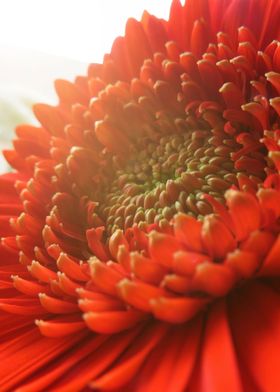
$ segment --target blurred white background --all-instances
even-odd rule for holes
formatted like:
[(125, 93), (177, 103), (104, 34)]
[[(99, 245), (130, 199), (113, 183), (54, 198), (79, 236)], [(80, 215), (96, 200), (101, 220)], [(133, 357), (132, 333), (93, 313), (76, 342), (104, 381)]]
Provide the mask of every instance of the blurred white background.
[[(14, 128), (18, 123), (34, 121), (31, 109), (32, 103), (37, 102), (55, 103), (56, 99), (53, 87), (53, 79), (62, 78), (72, 80), (77, 74), (86, 74), (87, 64), (91, 62), (102, 62), (104, 53), (109, 52), (114, 39), (118, 36), (124, 34), (126, 20), (130, 17), (140, 20), (142, 13), (145, 9), (159, 17), (167, 19), (171, 0), (23, 0), (0, 0), (0, 149), (10, 145)], [(6, 168), (4, 160), (0, 158), (0, 172)]]

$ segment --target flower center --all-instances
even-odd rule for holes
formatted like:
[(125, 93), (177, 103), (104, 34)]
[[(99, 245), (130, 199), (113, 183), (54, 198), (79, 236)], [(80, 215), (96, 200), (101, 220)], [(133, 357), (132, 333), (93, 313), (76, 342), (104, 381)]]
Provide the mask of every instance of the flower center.
[(263, 170), (258, 170), (257, 177), (254, 168), (247, 167), (243, 170), (237, 169), (233, 158), (240, 149), (240, 144), (230, 135), (216, 129), (201, 129), (166, 135), (158, 135), (152, 140), (148, 138), (143, 138), (133, 144), (126, 158), (110, 155), (110, 164), (106, 166), (106, 173), (102, 176), (103, 180), (96, 191), (95, 198), (99, 203), (97, 210), (99, 217), (104, 221), (108, 236), (118, 229), (126, 229), (136, 224), (141, 228), (153, 223), (163, 228), (177, 212), (183, 212), (199, 218), (212, 212), (212, 208), (202, 196), (207, 193), (223, 204), (225, 190), (233, 185), (238, 186), (238, 177), (243, 173), (252, 178), (256, 184), (262, 183)]

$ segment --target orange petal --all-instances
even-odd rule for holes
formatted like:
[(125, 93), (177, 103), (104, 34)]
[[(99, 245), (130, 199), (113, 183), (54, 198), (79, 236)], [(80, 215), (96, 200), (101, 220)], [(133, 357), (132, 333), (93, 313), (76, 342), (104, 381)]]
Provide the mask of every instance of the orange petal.
[(236, 242), (232, 234), (224, 223), (217, 217), (213, 214), (206, 216), (203, 221), (202, 233), (201, 233), (203, 244), (210, 256), (214, 258), (221, 259), (229, 252), (233, 250), (236, 246)]
[(52, 321), (36, 320), (35, 322), (38, 327), (39, 327), (40, 331), (44, 336), (53, 338), (62, 337), (79, 331), (84, 329), (85, 328), (85, 324), (83, 321), (79, 322), (60, 322)]
[(49, 296), (43, 293), (39, 293), (39, 299), (43, 307), (47, 310), (52, 313), (59, 314), (66, 314), (78, 311), (78, 305), (75, 303), (70, 302), (52, 297)]
[(151, 312), (151, 305), (150, 301), (155, 298), (162, 296), (168, 296), (167, 292), (162, 288), (138, 281), (132, 281), (128, 279), (123, 279), (118, 285), (118, 292), (122, 299), (127, 303), (139, 309), (147, 312)]
[(275, 87), (277, 92), (280, 94), (280, 73), (273, 72), (269, 72), (265, 75), (267, 79), (274, 87)]
[(174, 221), (174, 227), (175, 237), (180, 241), (186, 245), (190, 250), (197, 252), (201, 252), (203, 249), (201, 238), (201, 233), (202, 223), (191, 216), (180, 213), (175, 216)]
[(111, 300), (110, 299), (102, 301), (85, 299), (81, 299), (78, 303), (79, 303), (79, 307), (84, 313), (87, 312), (99, 312), (108, 311), (121, 310), (125, 310), (125, 308), (122, 302), (121, 301), (117, 301)]
[(131, 271), (135, 274), (136, 277), (143, 281), (147, 283), (154, 284), (159, 284), (164, 276), (166, 272), (166, 268), (165, 268), (160, 264), (149, 258), (145, 257), (141, 254), (136, 252), (132, 252), (130, 256)]
[(80, 265), (78, 264), (73, 260), (65, 253), (60, 253), (59, 257), (57, 260), (57, 265), (60, 271), (65, 273), (68, 277), (78, 281), (82, 281), (83, 282), (88, 281), (89, 277), (83, 272)]
[(131, 309), (126, 311), (122, 311), (100, 312), (102, 313), (94, 312), (89, 312), (84, 314), (84, 318), (85, 322), (89, 328), (95, 332), (103, 334), (113, 334), (136, 326), (140, 322), (144, 320), (146, 316), (141, 312)]
[(188, 276), (192, 276), (195, 271), (197, 266), (201, 263), (208, 262), (206, 261), (210, 262), (212, 260), (208, 256), (202, 253), (179, 251), (174, 254), (173, 259), (173, 268), (176, 273)]
[(234, 392), (242, 392), (243, 390), (241, 377), (239, 371), (239, 359), (235, 351), (235, 342), (232, 336), (224, 302), (218, 302), (217, 304), (212, 306), (208, 316), (203, 339), (201, 353), (201, 378), (202, 390), (210, 392), (221, 392), (225, 391)]
[[(280, 390), (279, 365), (279, 359), (278, 350), (280, 343), (280, 298), (279, 293), (266, 285), (255, 282), (241, 290), (236, 291), (235, 296), (232, 298), (229, 310), (229, 320), (239, 362), (246, 377), (251, 378), (254, 382), (256, 388), (248, 388), (244, 384), (244, 390), (249, 390), (276, 391)], [(264, 362), (264, 358), (270, 359)]]
[(44, 291), (48, 286), (45, 286), (33, 281), (26, 280), (18, 276), (12, 276), (13, 282), (14, 287), (21, 292), (27, 295), (32, 296), (37, 296), (39, 293)]
[(30, 266), (27, 267), (32, 276), (33, 276), (40, 281), (47, 283), (49, 283), (51, 279), (56, 279), (56, 273), (46, 267), (42, 265), (38, 262), (33, 260)]
[(90, 386), (95, 389), (119, 389), (125, 385), (140, 369), (140, 367), (149, 356), (151, 351), (156, 348), (158, 344), (162, 341), (168, 330), (166, 326), (162, 324), (153, 324), (150, 330), (146, 330), (128, 350), (118, 364), (99, 378), (91, 383)]
[(149, 234), (149, 249), (151, 257), (156, 261), (163, 265), (168, 267), (172, 265), (173, 255), (176, 251), (182, 250), (181, 249), (180, 243), (172, 236), (166, 234), (162, 234), (154, 231)]
[(202, 299), (188, 298), (165, 298), (160, 298), (151, 300), (151, 306), (154, 316), (159, 319), (165, 321), (169, 322), (173, 324), (181, 323), (185, 322), (189, 320), (204, 307), (207, 301)]
[(227, 257), (224, 263), (235, 271), (242, 278), (249, 278), (252, 276), (259, 266), (259, 256), (252, 252), (247, 251), (238, 249), (235, 250), (235, 251), (227, 255)]
[(280, 271), (280, 260), (279, 256), (280, 248), (280, 235), (278, 235), (278, 236), (269, 252), (264, 261), (263, 264), (260, 269), (259, 274), (259, 275), (264, 276), (275, 276), (279, 275)]
[(213, 296), (224, 296), (233, 286), (236, 281), (236, 273), (227, 266), (222, 264), (210, 263), (204, 263), (199, 265), (196, 269), (195, 275), (193, 279), (193, 284), (196, 289), (207, 293)]
[(244, 99), (243, 95), (241, 91), (236, 85), (231, 82), (226, 82), (228, 83), (223, 84), (219, 91), (222, 95), (228, 109), (238, 109), (244, 103)]
[(225, 195), (226, 199), (234, 225), (237, 240), (242, 240), (246, 238), (249, 234), (260, 226), (260, 221), (261, 217), (259, 205), (255, 197), (248, 193), (232, 190), (228, 190)]
[(93, 281), (95, 285), (99, 288), (105, 293), (115, 296), (117, 293), (117, 284), (122, 280), (124, 276), (119, 273), (109, 265), (99, 261), (99, 260), (94, 258), (89, 260), (90, 270), (90, 274)]

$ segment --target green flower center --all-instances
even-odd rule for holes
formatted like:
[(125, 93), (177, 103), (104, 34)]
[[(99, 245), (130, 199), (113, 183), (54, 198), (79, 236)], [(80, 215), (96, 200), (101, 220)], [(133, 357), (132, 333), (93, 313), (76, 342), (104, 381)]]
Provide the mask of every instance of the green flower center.
[(183, 212), (199, 218), (212, 212), (212, 207), (202, 198), (202, 194), (208, 194), (214, 197), (219, 202), (224, 202), (224, 192), (233, 185), (238, 186), (238, 177), (242, 172), (257, 184), (262, 182), (263, 172), (258, 176), (245, 165), (245, 170), (237, 169), (233, 158), (234, 154), (240, 150), (240, 145), (232, 136), (218, 130), (200, 129), (162, 136), (158, 135), (152, 140), (148, 138), (143, 138), (136, 142), (125, 157), (109, 154), (110, 164), (106, 165), (106, 171), (102, 177), (103, 178), (95, 194), (95, 198), (99, 203), (97, 210), (99, 217), (104, 221), (108, 236), (118, 229), (126, 229), (136, 224), (142, 228), (149, 224), (156, 223), (161, 227), (168, 224), (171, 218), (178, 212)]

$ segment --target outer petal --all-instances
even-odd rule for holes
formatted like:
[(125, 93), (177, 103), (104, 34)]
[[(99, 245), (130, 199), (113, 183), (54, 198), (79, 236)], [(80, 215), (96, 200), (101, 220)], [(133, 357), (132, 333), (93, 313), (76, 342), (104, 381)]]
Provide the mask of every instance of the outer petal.
[(280, 294), (263, 283), (252, 283), (252, 284), (237, 292), (232, 297), (229, 314), (229, 318), (236, 347), (237, 354), (243, 364), (243, 371), (249, 373), (256, 385), (258, 390), (269, 392), (280, 390), (279, 361), (280, 329)]
[(213, 305), (210, 310), (205, 329), (204, 338), (201, 351), (201, 373), (203, 389), (202, 390), (206, 392), (221, 392), (225, 391), (232, 392), (240, 392), (243, 390), (239, 371), (239, 361), (235, 351), (235, 344), (230, 329), (226, 307), (226, 302), (223, 300)]

